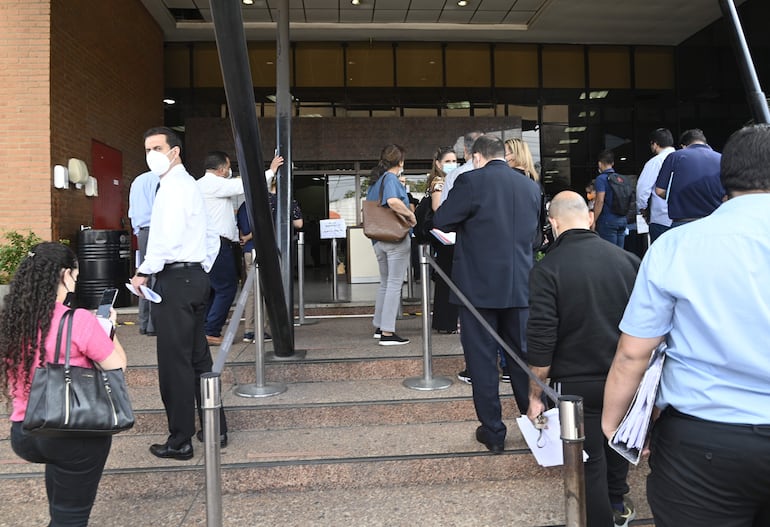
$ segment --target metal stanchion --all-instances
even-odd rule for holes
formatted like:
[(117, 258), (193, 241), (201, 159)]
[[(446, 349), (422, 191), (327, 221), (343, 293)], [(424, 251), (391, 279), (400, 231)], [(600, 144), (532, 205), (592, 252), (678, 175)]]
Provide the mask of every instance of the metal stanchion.
[(293, 325), (298, 326), (316, 324), (318, 320), (307, 320), (305, 317), (305, 298), (304, 289), (305, 281), (304, 250), (304, 232), (298, 232), (297, 249), (297, 255), (298, 305), (298, 316)]
[(423, 346), (424, 374), (422, 378), (416, 377), (408, 378), (403, 381), (404, 386), (413, 389), (423, 391), (445, 389), (452, 385), (452, 380), (447, 377), (432, 377), (431, 333), (429, 270), (429, 245), (425, 244), (420, 246), (421, 281), (422, 295), (422, 334)]
[(336, 269), (337, 265), (337, 243), (336, 238), (331, 238), (332, 254), (332, 300), (336, 303), (338, 300), (338, 282)]
[(221, 465), (220, 453), (220, 440), (221, 380), (219, 374), (211, 372), (201, 375), (201, 406), (203, 413), (203, 429), (205, 460), (205, 476), (207, 523), (207, 527), (222, 527)]
[(255, 312), (256, 369), (256, 382), (253, 384), (240, 384), (235, 387), (234, 392), (236, 395), (244, 397), (266, 397), (276, 395), (287, 391), (287, 386), (282, 383), (265, 383), (264, 377), (265, 363), (264, 338), (264, 313), (260, 279), (259, 278), (259, 265), (255, 261), (253, 287), (254, 292)]
[(560, 396), (558, 405), (561, 428), (561, 438), (563, 443), (564, 465), (564, 480), (566, 519), (565, 527), (586, 527), (587, 523), (586, 510), (586, 499), (583, 462), (584, 430), (583, 398), (578, 396)]

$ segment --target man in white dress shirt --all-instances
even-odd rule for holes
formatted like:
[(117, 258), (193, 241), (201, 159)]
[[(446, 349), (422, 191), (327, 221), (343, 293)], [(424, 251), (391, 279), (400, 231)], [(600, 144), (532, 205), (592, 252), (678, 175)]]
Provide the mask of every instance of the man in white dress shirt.
[(674, 151), (674, 141), (672, 133), (667, 128), (658, 128), (650, 134), (650, 148), (654, 156), (646, 162), (637, 182), (636, 193), (637, 208), (649, 224), (650, 243), (654, 242), (661, 234), (670, 228), (672, 222), (668, 215), (668, 209), (666, 200), (658, 196), (654, 191), (658, 175), (665, 158)]
[[(149, 452), (160, 458), (187, 460), (193, 457), (191, 438), (195, 433), (196, 402), (200, 415), (200, 375), (211, 371), (212, 360), (204, 331), (205, 312), (210, 287), (208, 273), (218, 253), (220, 243), (216, 232), (210, 229), (204, 201), (198, 186), (181, 162), (181, 141), (173, 131), (163, 126), (147, 130), (144, 136), (147, 165), (161, 179), (152, 210), (146, 256), (130, 283), (137, 289), (147, 283), (148, 276), (156, 274), (155, 289), (163, 299), (152, 307), (157, 337), (157, 354), (159, 386), (168, 421), (169, 435), (165, 443), (152, 445)], [(227, 441), (227, 428), (224, 412), (220, 412), (220, 440), (224, 447)]]
[(205, 161), (205, 174), (196, 182), (204, 198), (209, 221), (219, 236), (220, 246), (217, 257), (209, 273), (211, 288), (207, 310), (205, 328), (206, 337), (209, 345), (218, 345), (222, 343), (221, 330), (226, 320), (237, 290), (238, 276), (238, 267), (236, 258), (240, 258), (239, 239), (235, 216), (234, 199), (244, 194), (243, 180), (239, 178), (232, 179), (231, 159), (225, 152), (213, 151), (207, 154)]

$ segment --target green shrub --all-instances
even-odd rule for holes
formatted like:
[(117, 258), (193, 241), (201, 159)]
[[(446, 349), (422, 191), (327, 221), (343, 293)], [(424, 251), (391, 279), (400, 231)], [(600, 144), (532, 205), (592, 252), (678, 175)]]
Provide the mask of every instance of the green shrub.
[(33, 246), (44, 241), (31, 231), (25, 235), (14, 231), (4, 232), (5, 243), (0, 244), (0, 284), (8, 284), (20, 263), (27, 255)]

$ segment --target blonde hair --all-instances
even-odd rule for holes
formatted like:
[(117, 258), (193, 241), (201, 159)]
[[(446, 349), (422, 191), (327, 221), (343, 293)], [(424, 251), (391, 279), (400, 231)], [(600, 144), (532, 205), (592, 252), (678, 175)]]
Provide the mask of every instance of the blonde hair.
[(522, 139), (516, 138), (512, 138), (505, 141), (505, 146), (511, 151), (512, 156), (509, 162), (513, 167), (522, 169), (526, 175), (536, 182), (539, 181), (539, 175), (535, 167), (534, 162), (529, 147)]

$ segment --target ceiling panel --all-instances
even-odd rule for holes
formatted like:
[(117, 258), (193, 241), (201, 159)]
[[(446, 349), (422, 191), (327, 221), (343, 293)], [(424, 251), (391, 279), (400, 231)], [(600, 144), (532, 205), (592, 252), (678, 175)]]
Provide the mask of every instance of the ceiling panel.
[[(362, 6), (352, 6), (349, 0), (290, 0), (290, 21), (303, 24), (291, 30), (291, 40), (364, 41), (372, 39), (394, 41), (435, 41), (516, 42), (647, 45), (676, 45), (721, 16), (718, 0), (691, 0), (675, 3), (668, 0), (470, 0), (467, 7), (458, 7), (455, 0), (361, 0)], [(166, 41), (214, 41), (209, 0), (141, 0), (163, 30)], [(279, 0), (254, 0), (254, 5), (242, 7), (247, 39), (255, 41), (274, 40)], [(191, 10), (197, 7), (203, 17), (202, 21), (190, 20), (189, 11), (177, 21), (169, 9)], [(329, 29), (329, 23), (343, 23), (347, 26), (338, 32)], [(738, 6), (746, 0), (735, 0)]]

